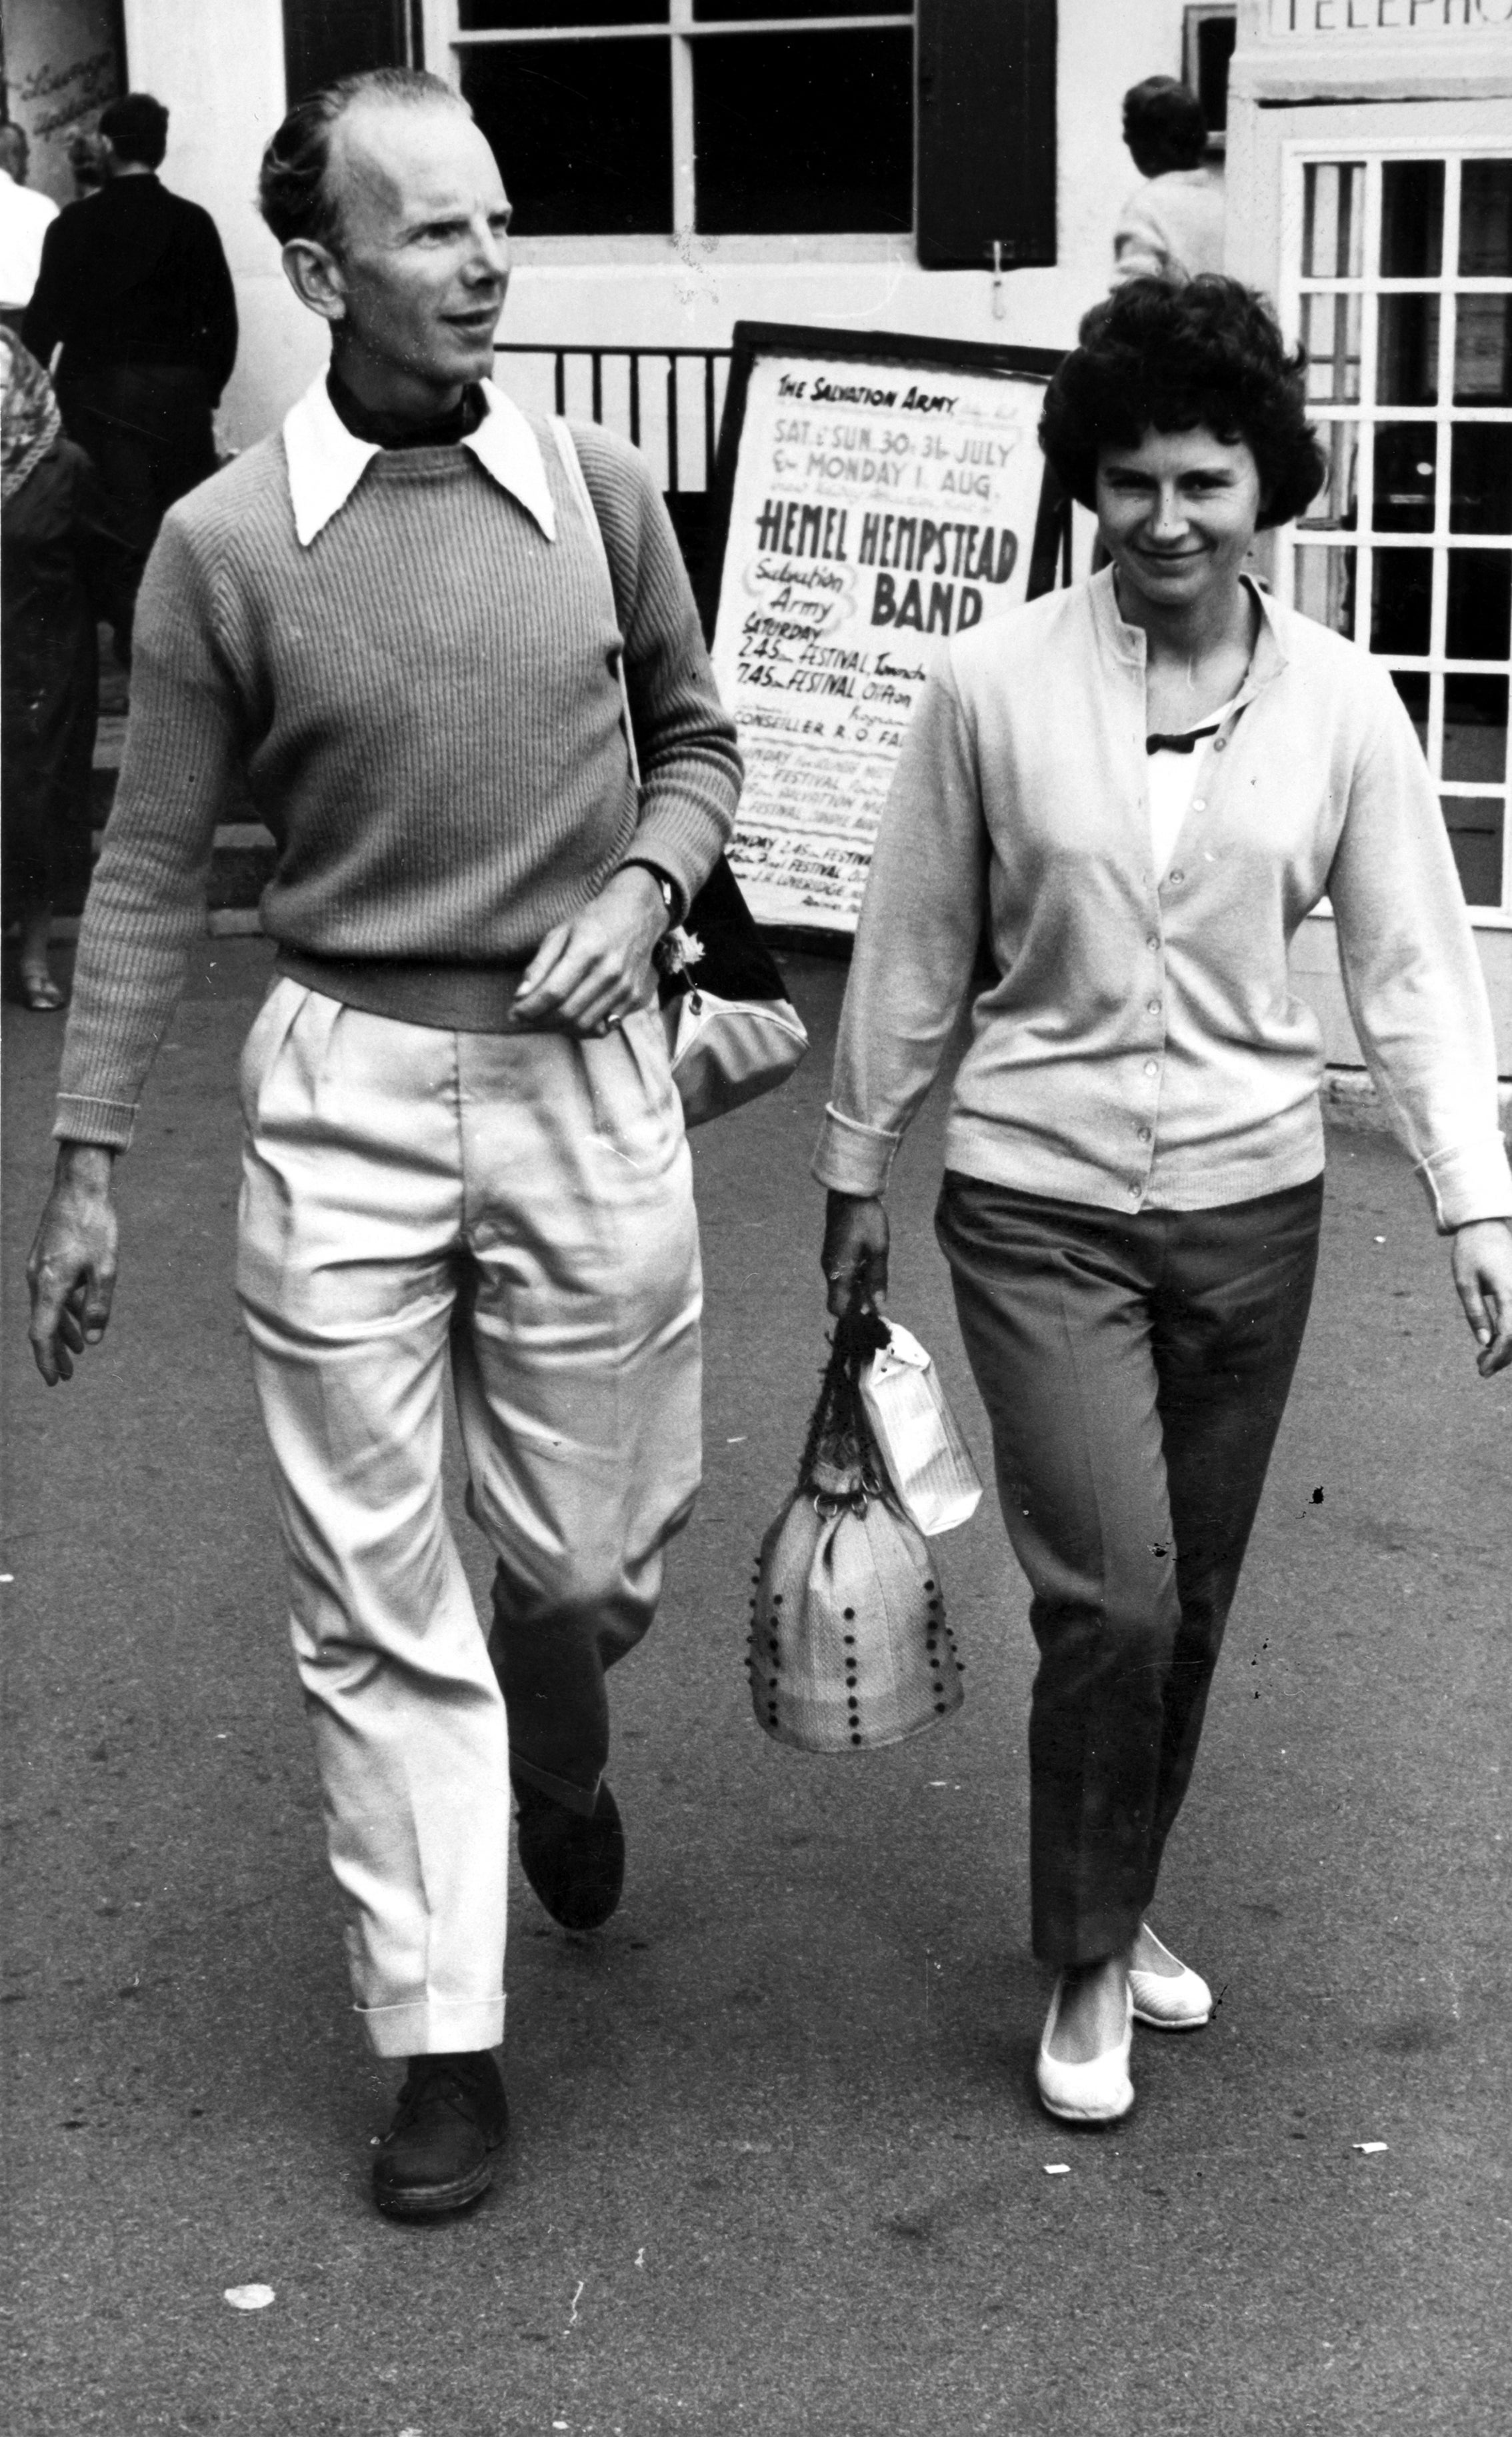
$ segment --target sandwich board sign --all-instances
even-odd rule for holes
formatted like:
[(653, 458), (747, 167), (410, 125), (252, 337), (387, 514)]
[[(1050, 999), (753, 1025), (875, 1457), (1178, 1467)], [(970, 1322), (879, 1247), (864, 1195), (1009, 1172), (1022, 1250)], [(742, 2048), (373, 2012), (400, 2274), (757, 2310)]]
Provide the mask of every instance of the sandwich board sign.
[(876, 830), (908, 718), (943, 642), (1050, 587), (1067, 527), (1059, 497), (1046, 482), (1035, 430), (1056, 352), (786, 325), (737, 324), (714, 486), (712, 661), (722, 695), (738, 725), (747, 775), (729, 859), (759, 923), (849, 934), (855, 926)]

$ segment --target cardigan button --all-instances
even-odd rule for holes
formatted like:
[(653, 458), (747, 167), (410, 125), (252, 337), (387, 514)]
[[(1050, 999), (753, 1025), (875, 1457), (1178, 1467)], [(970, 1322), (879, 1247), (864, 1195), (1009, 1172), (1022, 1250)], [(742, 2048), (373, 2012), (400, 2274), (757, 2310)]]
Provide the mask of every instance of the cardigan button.
[(1170, 884), (1174, 885), (1180, 885), (1185, 877), (1184, 871), (1178, 868), (1169, 872), (1169, 877)]

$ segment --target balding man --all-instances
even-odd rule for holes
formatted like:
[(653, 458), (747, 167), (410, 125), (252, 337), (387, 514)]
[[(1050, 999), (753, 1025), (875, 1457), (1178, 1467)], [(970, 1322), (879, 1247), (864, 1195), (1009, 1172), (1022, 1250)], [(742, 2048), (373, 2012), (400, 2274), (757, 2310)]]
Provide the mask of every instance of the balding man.
[[(358, 2007), (378, 2053), (410, 2060), (396, 2116), (374, 2165), (378, 2205), (415, 2218), (467, 2204), (486, 2188), (506, 2116), (499, 2071), (510, 1775), (525, 1874), (556, 1920), (582, 1930), (606, 1919), (620, 1896), (624, 1836), (607, 1785), (605, 1672), (650, 1624), (667, 1541), (689, 1515), (699, 1474), (699, 1267), (689, 1159), (652, 990), (651, 951), (707, 873), (731, 827), (741, 771), (664, 506), (639, 454), (595, 429), (565, 433), (520, 412), (487, 379), (508, 274), (508, 204), (491, 151), (456, 93), (428, 75), (388, 70), (343, 81), (292, 111), (265, 154), (261, 201), (296, 293), (331, 328), (331, 364), (282, 429), (170, 512), (142, 587), (131, 728), (117, 799), (84, 924), (62, 1082), (59, 1172), (33, 1253), (34, 1347), (49, 1382), (105, 1329), (115, 1259), (109, 1178), (199, 927), (218, 806), (237, 766), (280, 844), (263, 911), (279, 972), (246, 1044), (238, 1278), (290, 1572), (292, 1635), (314, 1734)], [(486, 1644), (441, 1505), (441, 1406), (449, 1368), (470, 1474), (469, 1506), (498, 1559)], [(621, 662), (642, 761), (638, 794), (622, 723)]]

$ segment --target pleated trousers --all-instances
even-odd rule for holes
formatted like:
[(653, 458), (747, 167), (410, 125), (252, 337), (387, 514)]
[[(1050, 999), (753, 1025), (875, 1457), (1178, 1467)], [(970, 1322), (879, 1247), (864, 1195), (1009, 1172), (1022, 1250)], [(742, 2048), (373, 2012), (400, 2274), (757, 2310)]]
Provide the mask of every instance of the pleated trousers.
[[(353, 1993), (374, 2048), (386, 2057), (491, 2046), (501, 2037), (510, 1770), (590, 1811), (609, 1743), (604, 1671), (647, 1630), (660, 1591), (664, 1546), (689, 1516), (699, 1481), (701, 1276), (688, 1149), (656, 1010), (637, 1012), (604, 1040), (448, 1032), (361, 1012), (284, 977), (266, 999), (242, 1055), (244, 1142), (237, 1277), (289, 1567), (292, 1642), (315, 1740), (332, 1867), (344, 1898)], [(443, 1409), (449, 1374), (468, 1471), (467, 1506), (497, 1556), (490, 1654), (442, 1501)]]

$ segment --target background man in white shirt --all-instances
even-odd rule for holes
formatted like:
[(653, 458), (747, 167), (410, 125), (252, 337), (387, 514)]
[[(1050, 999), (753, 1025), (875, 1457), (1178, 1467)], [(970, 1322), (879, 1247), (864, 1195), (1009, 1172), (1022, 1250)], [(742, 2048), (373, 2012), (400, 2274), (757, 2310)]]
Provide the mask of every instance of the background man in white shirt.
[(1151, 77), (1129, 90), (1123, 102), (1123, 135), (1143, 183), (1126, 201), (1114, 237), (1115, 270), (1110, 285), (1116, 289), (1135, 276), (1159, 276), (1178, 285), (1194, 276), (1223, 270), (1224, 203), (1221, 178), (1203, 165), (1208, 134), (1200, 101), (1188, 87), (1169, 77)]
[(58, 210), (49, 198), (33, 192), (26, 184), (30, 151), (25, 131), (10, 121), (0, 122), (0, 319), (19, 332), (20, 317), (30, 299), (37, 279), (44, 237)]

